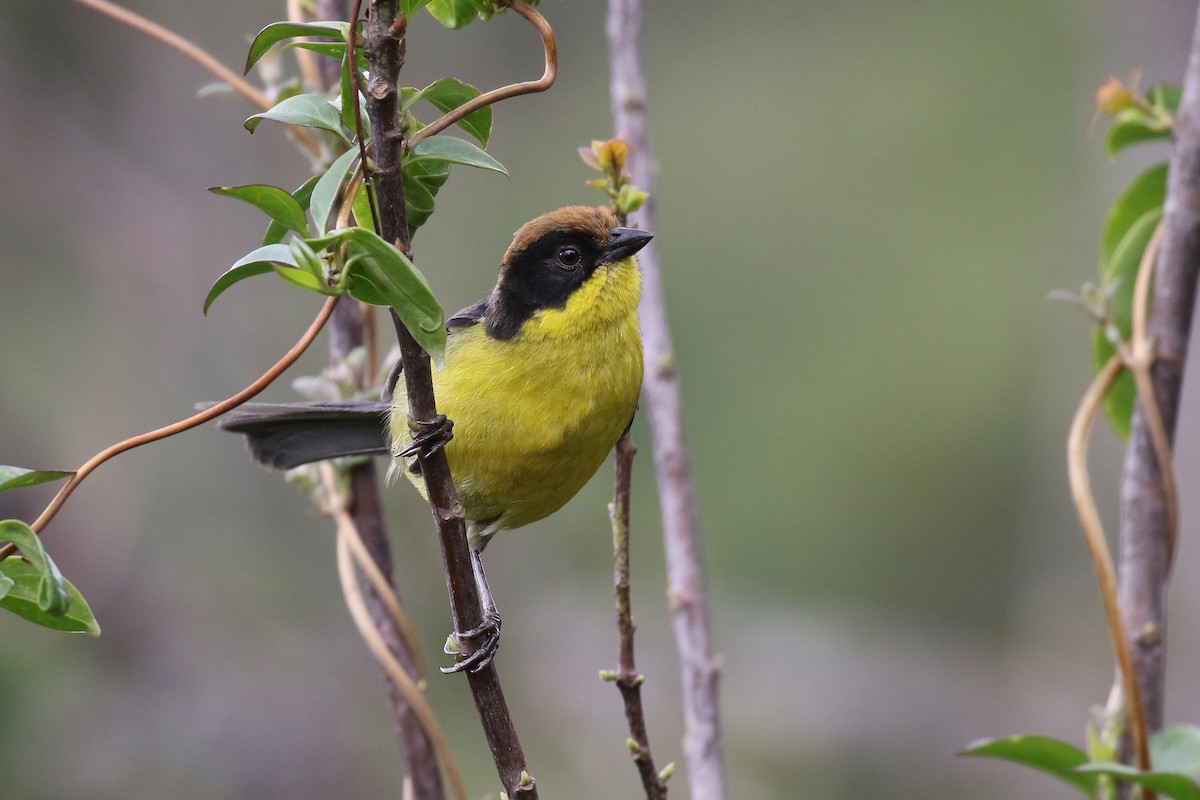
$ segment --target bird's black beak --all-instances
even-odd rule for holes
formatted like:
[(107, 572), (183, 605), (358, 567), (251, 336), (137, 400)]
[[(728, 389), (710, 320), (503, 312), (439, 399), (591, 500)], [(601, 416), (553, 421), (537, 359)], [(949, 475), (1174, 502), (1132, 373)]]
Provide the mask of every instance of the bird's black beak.
[(653, 234), (643, 230), (621, 227), (611, 229), (609, 241), (603, 252), (602, 262), (616, 262), (633, 255), (640, 250), (653, 238)]

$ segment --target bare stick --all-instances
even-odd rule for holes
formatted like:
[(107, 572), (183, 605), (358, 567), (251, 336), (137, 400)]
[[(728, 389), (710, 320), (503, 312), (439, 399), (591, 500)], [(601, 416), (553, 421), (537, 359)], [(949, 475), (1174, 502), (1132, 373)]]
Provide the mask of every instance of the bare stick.
[(545, 69), (542, 77), (535, 81), (528, 81), (509, 85), (484, 93), (442, 116), (412, 135), (408, 143), (409, 148), (413, 147), (423, 139), (440, 132), (476, 110), (506, 99), (525, 94), (547, 91), (554, 83), (557, 72), (557, 44), (551, 27), (542, 15), (522, 0), (506, 0), (507, 4), (533, 24), (541, 36), (544, 49)]
[(637, 450), (627, 432), (617, 442), (615, 453), (616, 467), (614, 499), (609, 507), (614, 539), (614, 575), (619, 641), (618, 669), (613, 677), (622, 697), (630, 733), (629, 748), (639, 773), (648, 800), (664, 800), (667, 794), (667, 785), (656, 769), (650, 747), (641, 693), (644, 676), (638, 673), (635, 665), (634, 646), (635, 625), (633, 619), (630, 592), (630, 529), (629, 525), (632, 465)]
[[(1165, 603), (1171, 544), (1169, 504), (1147, 410), (1147, 396), (1139, 392), (1131, 424), (1131, 437), (1124, 464), (1121, 494), (1120, 573), (1120, 600), (1146, 710), (1148, 728), (1152, 732), (1162, 729), (1164, 713), (1166, 612)], [(1175, 124), (1175, 145), (1169, 168), (1162, 243), (1146, 333), (1153, 341), (1157, 357), (1151, 369), (1151, 382), (1168, 443), (1173, 442), (1197, 281), (1196, 264), (1200, 263), (1200, 126), (1200, 20), (1198, 16)]]
[[(645, 279), (640, 311), (646, 352), (645, 391), (663, 519), (670, 602), (681, 663), (685, 729), (684, 754), (692, 800), (720, 800), (725, 794), (718, 691), (719, 669), (712, 645), (697, 507), (682, 422), (679, 388), (665, 309), (656, 243), (652, 242), (638, 254)], [(635, 184), (651, 196), (633, 218), (646, 229), (654, 230), (655, 180), (645, 123), (646, 96), (640, 56), (641, 0), (610, 0), (607, 27), (611, 75), (611, 96), (617, 134), (629, 144), (628, 168)]]
[(1114, 355), (1095, 378), (1081, 401), (1072, 424), (1068, 440), (1068, 467), (1072, 496), (1097, 577), (1126, 702), (1128, 725), (1139, 769), (1150, 770), (1150, 762), (1145, 714), (1132, 654), (1118, 604), (1117, 575), (1104, 537), (1100, 517), (1091, 491), (1087, 465), (1088, 437), (1096, 414), (1109, 390), (1124, 366), (1119, 355)]
[[(397, 12), (397, 0), (371, 0), (364, 49), (372, 68), (367, 91), (367, 109), (374, 135), (376, 167), (373, 178), (379, 204), (381, 236), (407, 254), (411, 254), (401, 169), (404, 138), (398, 119), (399, 94), (398, 81), (404, 55), (405, 17)], [(443, 448), (431, 454), (417, 453), (441, 544), (450, 603), (456, 630), (460, 633), (476, 628), (483, 618), (470, 561), (463, 510), (458, 500)], [(537, 798), (537, 787), (526, 768), (525, 760), (493, 663), (478, 671), (466, 673), (502, 785), (510, 798)], [(433, 392), (429, 356), (393, 314), (399, 341), (410, 414), (418, 420), (433, 420), (437, 413)]]

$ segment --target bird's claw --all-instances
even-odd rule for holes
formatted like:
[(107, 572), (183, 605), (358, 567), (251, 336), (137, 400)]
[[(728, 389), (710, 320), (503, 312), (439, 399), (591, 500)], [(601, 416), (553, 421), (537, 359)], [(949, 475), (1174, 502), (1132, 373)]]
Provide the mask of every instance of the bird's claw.
[(451, 633), (444, 647), (444, 653), (461, 656), (463, 649), (461, 645), (465, 642), (469, 645), (480, 639), (470, 653), (450, 667), (441, 668), (441, 673), (450, 674), (464, 671), (473, 673), (481, 670), (491, 663), (498, 649), (500, 638), (501, 619), (498, 613), (488, 612), (479, 626), (462, 633)]
[(413, 435), (410, 445), (397, 454), (401, 457), (407, 457), (420, 453), (422, 458), (426, 458), (443, 449), (448, 442), (453, 438), (453, 421), (449, 419), (443, 414), (438, 414), (431, 420), (415, 420), (411, 417), (408, 418), (408, 426)]

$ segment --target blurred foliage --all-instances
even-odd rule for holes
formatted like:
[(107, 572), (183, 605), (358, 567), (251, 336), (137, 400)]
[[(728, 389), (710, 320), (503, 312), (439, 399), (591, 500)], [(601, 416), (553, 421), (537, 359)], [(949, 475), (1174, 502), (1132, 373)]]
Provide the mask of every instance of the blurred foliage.
[[(677, 7), (650, 2), (645, 29), (651, 130), (661, 170), (656, 238), (662, 257), (713, 583), (731, 783), (741, 798), (874, 798), (1076, 796), (1009, 767), (952, 759), (964, 740), (1023, 727), (1078, 741), (1080, 710), (1102, 699), (1112, 678), (1102, 617), (1068, 500), (1062, 454), (1070, 412), (1089, 378), (1087, 324), (1044, 296), (1092, 274), (1103, 212), (1145, 162), (1108, 164), (1085, 134), (1093, 86), (1102, 75), (1144, 65), (1148, 81), (1178, 80), (1195, 8), (1154, 0), (1133, 10), (1114, 1), (770, 3), (744, 14), (701, 2), (683, 25)], [(377, 674), (340, 604), (328, 523), (305, 509), (302, 495), (251, 464), (233, 439), (204, 428), (102, 467), (48, 530), (53, 553), (104, 621), (104, 637), (64, 637), (0, 618), (0, 771), (23, 796), (106, 797), (393, 796), (399, 778)], [(253, 379), (297, 338), (319, 301), (250, 282), (201, 314), (211, 280), (263, 235), (257, 220), (203, 190), (245, 177), (292, 188), (307, 179), (287, 137), (264, 126), (253, 141), (240, 124), (252, 110), (235, 97), (193, 95), (210, 77), (173, 54), (78, 7), (19, 0), (0, 7), (0, 159), (10, 190), (0, 200), (3, 348), (0, 354), (0, 463), (70, 466), (120, 437), (172, 419)], [(604, 472), (564, 511), (489, 548), (489, 576), (507, 617), (499, 665), (534, 772), (547, 796), (600, 797), (637, 792), (619, 706), (595, 673), (615, 663)], [(611, 131), (601, 2), (544, 6), (560, 38), (561, 78), (552, 92), (499, 105), (489, 151), (510, 170), (506, 182), (466, 171), (443, 189), (416, 246), (416, 262), (446, 307), (464, 307), (487, 291), (514, 228), (547, 209), (589, 199), (574, 147)], [(678, 759), (679, 702), (645, 420), (636, 422), (633, 599), (656, 756)], [(483, 90), (540, 73), (536, 36), (512, 18), (450, 32), (422, 15), (411, 29), (404, 82), (423, 87), (450, 73)], [(420, 499), (398, 490), (391, 499), (400, 586), (432, 653), (449, 628), (436, 546)], [(200, 5), (141, 1), (133, 6), (240, 66), (250, 37), (280, 13), (277, 1)], [(430, 695), (459, 753), (484, 752), (470, 700), (455, 679), (433, 679)], [(1196, 582), (1178, 582), (1171, 659), (1196, 659)], [(0, 493), (0, 518), (31, 518), (55, 487)], [(1094, 444), (1095, 482), (1115, 486), (1118, 446), (1114, 436)], [(460, 758), (476, 796), (494, 788), (490, 759)], [(1172, 702), (1195, 708), (1200, 686), (1174, 685)], [(325, 360), (318, 351), (300, 362), (296, 374), (316, 374)], [(1198, 558), (1184, 546), (1180, 573)], [(282, 384), (267, 399), (292, 399)]]

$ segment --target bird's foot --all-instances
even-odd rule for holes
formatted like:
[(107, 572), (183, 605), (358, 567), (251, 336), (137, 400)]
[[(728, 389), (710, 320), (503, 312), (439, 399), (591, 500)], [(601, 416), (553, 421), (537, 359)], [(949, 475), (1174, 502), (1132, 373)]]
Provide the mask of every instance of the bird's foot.
[(407, 457), (420, 453), (422, 458), (426, 458), (443, 449), (448, 442), (453, 438), (453, 421), (449, 419), (443, 414), (439, 414), (431, 420), (415, 420), (409, 416), (407, 423), (409, 428), (413, 435), (410, 445), (397, 454), (401, 457)]
[(480, 625), (464, 633), (451, 633), (448, 637), (443, 651), (449, 655), (462, 656), (464, 643), (468, 646), (469, 654), (450, 667), (440, 668), (443, 673), (450, 674), (464, 671), (477, 672), (491, 663), (498, 649), (500, 638), (501, 618), (494, 610), (486, 613)]

